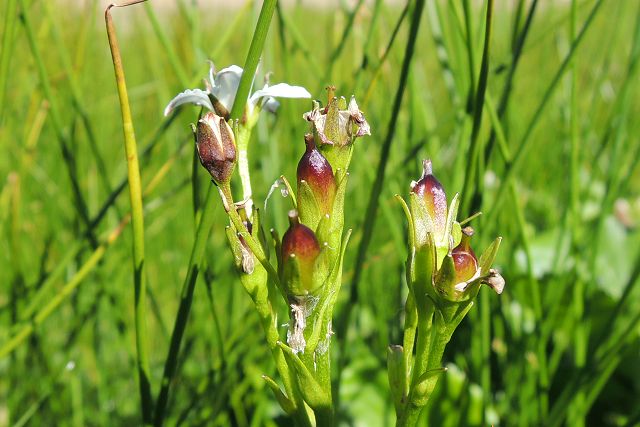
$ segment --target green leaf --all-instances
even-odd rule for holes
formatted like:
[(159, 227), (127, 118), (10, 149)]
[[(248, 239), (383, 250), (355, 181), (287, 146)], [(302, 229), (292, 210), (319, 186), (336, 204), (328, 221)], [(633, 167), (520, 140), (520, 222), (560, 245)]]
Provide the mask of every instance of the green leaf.
[(277, 400), (281, 407), (287, 414), (291, 415), (295, 410), (295, 405), (291, 402), (273, 379), (266, 375), (261, 376), (265, 381), (274, 394)]
[(399, 345), (390, 345), (387, 350), (387, 363), (389, 384), (392, 397), (397, 413), (400, 413), (403, 401), (407, 394), (406, 385), (406, 369), (405, 365), (403, 347)]
[(330, 407), (331, 400), (302, 361), (293, 351), (289, 346), (280, 341), (276, 344), (281, 348), (289, 366), (297, 373), (296, 378), (305, 402), (314, 409)]
[(496, 256), (502, 239), (502, 237), (497, 237), (489, 247), (484, 251), (480, 257), (479, 261), (479, 265), (481, 270), (480, 276), (483, 277), (487, 275)]

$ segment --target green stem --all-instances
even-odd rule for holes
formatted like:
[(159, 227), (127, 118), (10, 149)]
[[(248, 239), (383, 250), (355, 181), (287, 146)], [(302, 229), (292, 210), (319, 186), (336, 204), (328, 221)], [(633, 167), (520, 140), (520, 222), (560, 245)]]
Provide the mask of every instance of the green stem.
[(246, 104), (253, 81), (255, 73), (264, 45), (274, 11), (276, 6), (277, 0), (264, 0), (248, 53), (244, 66), (242, 75), (230, 115), (231, 119), (240, 119), (245, 111)]
[[(473, 209), (470, 205), (475, 197), (472, 197), (479, 192), (477, 186), (481, 183), (479, 179), (476, 184), (476, 188), (471, 192), (472, 179), (477, 178), (476, 170), (480, 168), (479, 160), (480, 149), (480, 145), (478, 141), (482, 120), (484, 101), (487, 86), (489, 71), (490, 40), (491, 36), (493, 8), (493, 0), (489, 0), (487, 6), (485, 28), (485, 36), (484, 45), (477, 91), (473, 96), (474, 101), (473, 108), (473, 123), (470, 142), (467, 171), (465, 175), (465, 179), (462, 193), (463, 199), (459, 210), (464, 214), (471, 215)], [(471, 88), (474, 89), (475, 85), (473, 76), (471, 76)], [(472, 50), (471, 41), (469, 38), (469, 50)], [(470, 32), (472, 28), (468, 27), (466, 31)], [(469, 56), (471, 61), (472, 55)]]
[(245, 202), (245, 208), (248, 218), (251, 218), (253, 204), (252, 199), (252, 192), (248, 156), (248, 147), (251, 135), (251, 130), (245, 127), (241, 127), (238, 132), (237, 145), (238, 159), (237, 157), (238, 170), (241, 182), (243, 198)]
[(154, 418), (154, 424), (159, 427), (163, 424), (170, 386), (176, 371), (180, 347), (190, 312), (196, 282), (201, 265), (207, 240), (214, 222), (214, 187), (210, 186), (205, 202), (204, 207), (190, 255), (188, 272), (182, 287), (180, 303), (171, 338), (169, 350), (165, 363), (161, 387), (156, 404)]
[[(121, 7), (113, 4), (107, 7), (105, 11), (105, 21), (113, 63), (121, 109), (128, 174), (128, 179), (132, 220), (135, 309), (136, 348), (143, 423), (147, 425), (152, 421), (153, 403), (151, 391), (149, 361), (148, 362), (145, 316), (146, 286), (145, 279), (144, 221), (141, 186), (137, 147), (129, 103), (127, 89), (120, 51), (110, 11), (112, 7)], [(125, 3), (122, 7), (142, 2), (141, 0)]]
[(2, 43), (2, 49), (0, 52), (0, 117), (5, 117), (3, 111), (6, 104), (4, 103), (5, 93), (7, 88), (9, 65), (12, 58), (12, 53), (14, 45), (15, 34), (14, 30), (17, 8), (17, 0), (7, 0), (4, 11), (5, 15), (4, 28)]
[(415, 298), (412, 292), (409, 292), (405, 306), (405, 320), (403, 342), (403, 352), (406, 377), (405, 390), (410, 390), (410, 383), (411, 365), (413, 354), (413, 349), (415, 345), (415, 341), (418, 323), (418, 319), (417, 314)]
[[(278, 0), (265, 0), (262, 7), (245, 62), (242, 75), (230, 114), (231, 119), (238, 119), (246, 125), (248, 125), (246, 116), (246, 101), (249, 97), (251, 88), (259, 60), (263, 50), (266, 38), (276, 6)], [(248, 164), (248, 145), (251, 133), (251, 128), (242, 130), (238, 134), (238, 165), (243, 191), (243, 197), (247, 202), (247, 215), (251, 219), (252, 206), (251, 195), (252, 195), (249, 169)]]
[(397, 427), (415, 426), (426, 401), (419, 401), (420, 396), (430, 395), (431, 391), (427, 390), (424, 386), (418, 384), (418, 380), (428, 369), (430, 355), (433, 337), (433, 319), (435, 311), (435, 307), (429, 298), (420, 298), (418, 302), (423, 308), (418, 310), (417, 331), (416, 354), (413, 368), (411, 371), (411, 383), (407, 395), (407, 400), (401, 410), (397, 417)]

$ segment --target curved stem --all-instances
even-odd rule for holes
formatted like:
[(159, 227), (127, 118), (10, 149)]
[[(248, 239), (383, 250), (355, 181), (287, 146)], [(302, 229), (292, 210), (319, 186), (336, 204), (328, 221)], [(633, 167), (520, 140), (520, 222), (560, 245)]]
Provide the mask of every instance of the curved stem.
[[(111, 8), (118, 5), (110, 4), (105, 11), (105, 21), (114, 68), (122, 116), (127, 164), (133, 235), (134, 290), (135, 296), (135, 319), (137, 359), (143, 423), (147, 425), (152, 422), (153, 402), (151, 393), (150, 372), (147, 350), (148, 346), (146, 334), (145, 311), (146, 295), (145, 270), (144, 227), (141, 184), (136, 141), (129, 103), (124, 71), (118, 43), (112, 19), (110, 13)], [(140, 0), (123, 5), (140, 3)]]

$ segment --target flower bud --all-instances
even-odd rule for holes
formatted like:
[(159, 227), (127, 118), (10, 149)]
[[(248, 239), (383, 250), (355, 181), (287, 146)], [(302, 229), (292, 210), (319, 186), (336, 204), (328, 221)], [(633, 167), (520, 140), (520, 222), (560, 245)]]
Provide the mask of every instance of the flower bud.
[(281, 244), (281, 279), (288, 292), (296, 296), (305, 295), (315, 290), (315, 285), (313, 280), (315, 264), (316, 260), (320, 253), (320, 245), (313, 231), (309, 228), (299, 222), (297, 211), (293, 210), (289, 212), (290, 225), (283, 237)]
[(308, 133), (305, 137), (306, 150), (298, 164), (297, 173), (298, 187), (303, 181), (308, 184), (316, 200), (318, 207), (323, 215), (331, 213), (336, 191), (336, 183), (332, 168), (328, 161), (317, 149), (312, 135)]
[(423, 173), (421, 177), (412, 187), (412, 192), (418, 196), (424, 203), (432, 227), (429, 231), (439, 237), (444, 233), (446, 227), (447, 215), (447, 203), (445, 191), (442, 185), (432, 173), (432, 165), (431, 160), (427, 159), (423, 161)]
[(230, 179), (232, 173), (236, 162), (236, 151), (234, 135), (230, 127), (224, 119), (212, 112), (207, 112), (198, 122), (196, 132), (196, 142), (199, 156), (201, 163), (211, 175), (216, 184), (227, 183)]

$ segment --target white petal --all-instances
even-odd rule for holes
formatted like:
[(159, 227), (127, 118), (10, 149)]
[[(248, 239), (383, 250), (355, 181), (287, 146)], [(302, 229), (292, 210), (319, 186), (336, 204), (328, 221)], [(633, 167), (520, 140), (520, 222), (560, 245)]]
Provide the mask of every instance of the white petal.
[(232, 64), (231, 66), (223, 69), (215, 75), (212, 93), (222, 104), (226, 109), (230, 111), (237, 92), (240, 80), (243, 72), (242, 68)]
[(252, 105), (256, 105), (259, 99), (267, 96), (271, 97), (292, 98), (311, 98), (311, 94), (303, 87), (299, 86), (294, 86), (284, 83), (280, 83), (272, 86), (266, 86), (262, 89), (257, 91), (251, 95), (250, 102)]
[(275, 113), (279, 107), (281, 105), (280, 104), (276, 99), (272, 97), (269, 97), (265, 99), (262, 108), (265, 110), (271, 113)]
[(181, 93), (174, 97), (166, 107), (164, 111), (164, 115), (167, 116), (177, 107), (184, 104), (189, 103), (196, 105), (205, 107), (212, 111), (213, 111), (213, 106), (209, 98), (208, 93), (200, 89), (194, 89), (192, 90), (187, 90)]

